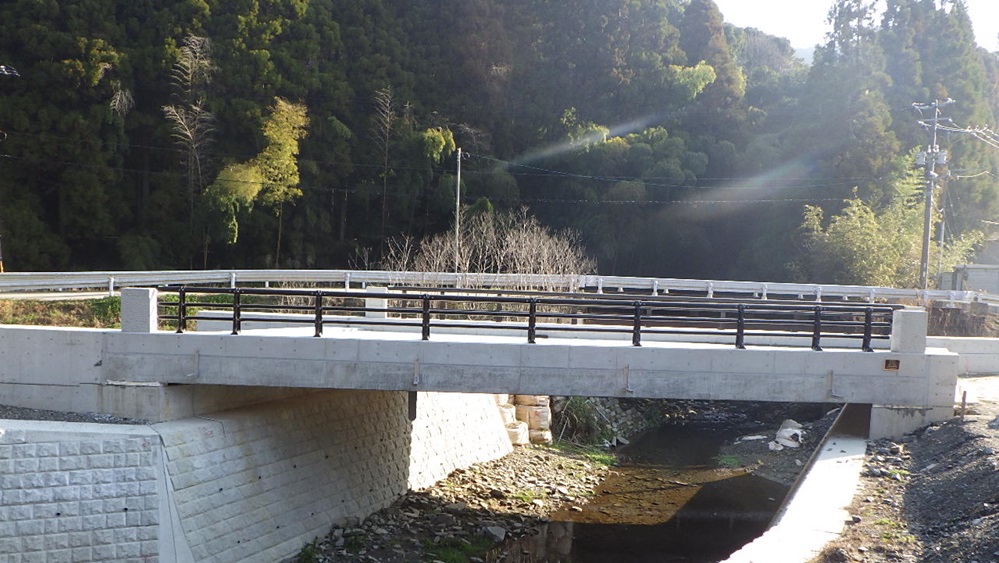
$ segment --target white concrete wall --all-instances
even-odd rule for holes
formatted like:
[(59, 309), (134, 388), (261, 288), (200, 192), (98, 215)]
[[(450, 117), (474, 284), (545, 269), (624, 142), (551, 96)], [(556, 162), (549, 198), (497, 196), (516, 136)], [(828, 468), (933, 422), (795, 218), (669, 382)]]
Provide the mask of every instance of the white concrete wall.
[(54, 561), (275, 562), (292, 555), (313, 538), (325, 535), (333, 523), (348, 517), (363, 517), (393, 502), (408, 489), (428, 486), (457, 468), (503, 456), (511, 448), (492, 395), (419, 394), (417, 421), (408, 419), (407, 392), (326, 391), (261, 405), (148, 426), (126, 426), (14, 421), (0, 421), (0, 562)]
[(456, 468), (467, 467), (484, 459), (496, 459), (510, 452), (512, 448), (494, 394), (419, 393), (417, 403), (418, 418), (412, 423), (412, 448), (409, 472), (409, 488), (416, 490), (425, 488), (444, 478)]
[(968, 375), (988, 375), (999, 374), (999, 338), (955, 337), (938, 337), (932, 336), (927, 339), (927, 346), (943, 348), (960, 355), (959, 365), (961, 374)]
[(163, 528), (169, 529), (169, 521), (164, 523), (161, 512), (165, 499), (159, 437), (148, 427), (21, 421), (0, 421), (0, 561), (15, 563), (34, 561), (96, 562), (111, 561), (148, 561), (160, 556), (165, 562), (170, 552), (160, 546)]

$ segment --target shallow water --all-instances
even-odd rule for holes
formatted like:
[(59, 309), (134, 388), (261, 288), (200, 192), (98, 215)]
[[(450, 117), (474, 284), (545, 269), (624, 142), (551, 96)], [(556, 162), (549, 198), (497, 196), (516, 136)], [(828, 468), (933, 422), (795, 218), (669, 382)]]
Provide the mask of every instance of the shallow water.
[(672, 562), (708, 563), (722, 560), (765, 530), (787, 492), (787, 487), (747, 473), (744, 469), (725, 468), (719, 464), (718, 453), (723, 442), (741, 435), (737, 429), (716, 424), (692, 424), (681, 426), (666, 426), (646, 434), (620, 453), (620, 463), (597, 489), (590, 502), (579, 510), (568, 509), (555, 513), (543, 533), (503, 547), (504, 557), (498, 553), (487, 560), (513, 562), (613, 563)]

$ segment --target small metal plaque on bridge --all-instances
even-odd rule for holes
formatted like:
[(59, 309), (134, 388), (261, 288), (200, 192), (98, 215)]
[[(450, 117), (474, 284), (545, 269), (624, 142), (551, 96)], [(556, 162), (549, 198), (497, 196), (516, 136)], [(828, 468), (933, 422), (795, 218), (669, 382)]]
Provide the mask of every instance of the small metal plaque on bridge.
[(899, 371), (900, 367), (900, 359), (885, 359), (884, 362), (884, 371)]

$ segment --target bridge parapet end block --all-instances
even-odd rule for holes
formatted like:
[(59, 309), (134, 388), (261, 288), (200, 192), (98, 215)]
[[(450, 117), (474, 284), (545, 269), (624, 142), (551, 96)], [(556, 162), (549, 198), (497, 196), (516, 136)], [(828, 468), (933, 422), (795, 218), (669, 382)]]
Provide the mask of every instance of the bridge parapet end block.
[(891, 351), (899, 353), (924, 353), (926, 349), (928, 326), (928, 312), (921, 308), (907, 308), (894, 311), (891, 340)]
[(157, 290), (148, 288), (122, 288), (121, 293), (121, 332), (138, 333), (149, 333), (156, 332), (158, 319), (157, 304)]
[[(387, 318), (387, 313), (385, 310), (388, 306), (388, 300), (384, 297), (376, 297), (365, 298), (365, 309), (366, 307), (365, 317), (372, 318)], [(366, 291), (373, 294), (388, 294), (388, 287), (369, 286)]]

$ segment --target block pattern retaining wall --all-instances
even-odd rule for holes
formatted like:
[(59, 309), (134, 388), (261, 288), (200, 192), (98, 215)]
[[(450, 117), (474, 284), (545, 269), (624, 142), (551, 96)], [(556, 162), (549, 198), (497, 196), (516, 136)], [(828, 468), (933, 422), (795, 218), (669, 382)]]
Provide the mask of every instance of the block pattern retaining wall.
[(409, 488), (416, 490), (425, 488), (444, 478), (457, 468), (470, 466), (475, 463), (499, 458), (512, 450), (506, 427), (496, 403), (495, 395), (489, 394), (419, 393), (417, 403), (418, 417), (413, 423), (413, 438), (409, 477)]
[(0, 563), (109, 561), (246, 562), (274, 563), (297, 553), (304, 544), (327, 533), (332, 524), (350, 517), (362, 518), (392, 503), (409, 488), (426, 487), (457, 468), (504, 455), (511, 448), (492, 395), (418, 394), (418, 420), (408, 419), (407, 392), (320, 391), (308, 396), (145, 427), (12, 421), (0, 421)]
[(157, 561), (161, 502), (158, 486), (161, 473), (159, 439), (148, 427), (21, 421), (2, 421), (0, 428), (0, 562), (19, 563), (33, 561), (64, 562)]

